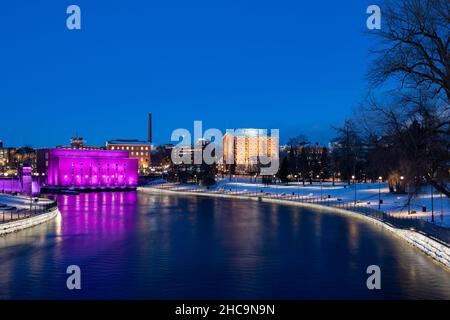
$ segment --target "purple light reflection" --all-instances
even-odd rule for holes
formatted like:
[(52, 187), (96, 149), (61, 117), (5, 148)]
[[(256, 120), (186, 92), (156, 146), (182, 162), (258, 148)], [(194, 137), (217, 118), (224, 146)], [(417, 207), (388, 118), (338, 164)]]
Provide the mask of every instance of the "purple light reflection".
[[(74, 250), (79, 250), (80, 254), (84, 256), (97, 253), (111, 246), (114, 240), (117, 240), (130, 233), (136, 228), (136, 215), (138, 200), (137, 192), (133, 191), (125, 192), (121, 191), (115, 192), (83, 193), (76, 195), (57, 195), (59, 209), (62, 215), (62, 224), (60, 234), (61, 236), (76, 235), (83, 238), (78, 238), (78, 244), (83, 244)], [(96, 246), (92, 247), (92, 237), (96, 237)]]

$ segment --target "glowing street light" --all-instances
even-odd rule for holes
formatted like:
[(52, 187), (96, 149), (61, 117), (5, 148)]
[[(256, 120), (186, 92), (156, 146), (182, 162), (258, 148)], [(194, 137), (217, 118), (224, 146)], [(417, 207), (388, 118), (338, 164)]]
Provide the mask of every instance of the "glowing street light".
[[(410, 183), (411, 182), (407, 181), (407, 185), (405, 185), (405, 188), (407, 188), (407, 193), (408, 197), (407, 202), (408, 200), (408, 215), (412, 214), (411, 213), (411, 205), (410, 188)], [(402, 178), (403, 176), (400, 178), (403, 180)]]
[(381, 177), (383, 176), (379, 176), (378, 181), (379, 179), (379, 195), (378, 210), (382, 209), (381, 208), (381, 182), (383, 178)]
[(317, 175), (317, 179), (318, 178), (320, 182), (321, 192), (321, 196), (320, 198), (322, 201), (323, 197), (323, 192), (322, 179), (319, 179), (320, 178), (320, 175)]
[(353, 174), (352, 177), (354, 185), (354, 204), (356, 207), (357, 199), (357, 187), (355, 179), (355, 177)]
[(432, 217), (431, 215), (432, 221), (433, 224), (434, 222), (434, 199), (433, 186), (430, 182), (431, 199), (431, 209)]

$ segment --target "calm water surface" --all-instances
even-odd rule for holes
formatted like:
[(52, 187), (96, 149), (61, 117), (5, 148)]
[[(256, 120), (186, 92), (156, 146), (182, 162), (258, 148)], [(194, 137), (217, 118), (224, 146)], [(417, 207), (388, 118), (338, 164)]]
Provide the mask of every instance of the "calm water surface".
[[(0, 238), (0, 299), (11, 299), (55, 298), (60, 299), (84, 298), (167, 299), (308, 299), (450, 298), (450, 273), (416, 250), (387, 232), (367, 223), (328, 213), (287, 206), (238, 200), (160, 195), (147, 195), (134, 192), (118, 192), (59, 196), (58, 201), (62, 215), (62, 219)], [(366, 287), (366, 267), (373, 264), (380, 265), (382, 273), (382, 291), (369, 291)], [(80, 265), (82, 273), (82, 290), (66, 290), (66, 267), (72, 264)]]

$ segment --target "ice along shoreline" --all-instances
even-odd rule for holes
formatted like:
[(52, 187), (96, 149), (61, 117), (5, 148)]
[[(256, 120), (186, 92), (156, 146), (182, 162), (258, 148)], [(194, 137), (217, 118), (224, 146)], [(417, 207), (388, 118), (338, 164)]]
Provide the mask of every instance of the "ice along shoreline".
[(39, 214), (29, 217), (0, 224), (0, 236), (4, 236), (8, 234), (16, 232), (42, 224), (50, 221), (61, 215), (57, 207), (48, 212)]

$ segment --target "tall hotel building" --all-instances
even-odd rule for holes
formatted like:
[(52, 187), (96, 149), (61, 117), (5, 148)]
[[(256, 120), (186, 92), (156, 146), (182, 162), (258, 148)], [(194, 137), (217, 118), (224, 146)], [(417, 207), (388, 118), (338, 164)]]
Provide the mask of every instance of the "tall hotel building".
[(271, 136), (268, 134), (268, 130), (262, 129), (236, 129), (233, 133), (227, 132), (223, 138), (223, 158), (226, 172), (228, 170), (230, 164), (235, 164), (235, 173), (259, 173), (259, 167), (263, 161), (261, 161), (261, 157), (265, 157), (278, 160), (279, 154), (279, 137)]

